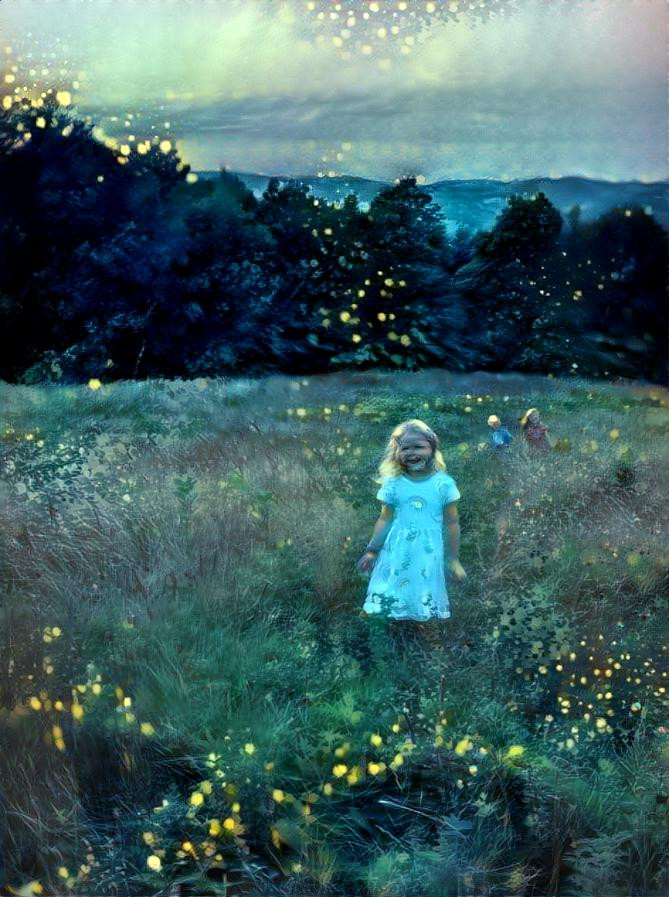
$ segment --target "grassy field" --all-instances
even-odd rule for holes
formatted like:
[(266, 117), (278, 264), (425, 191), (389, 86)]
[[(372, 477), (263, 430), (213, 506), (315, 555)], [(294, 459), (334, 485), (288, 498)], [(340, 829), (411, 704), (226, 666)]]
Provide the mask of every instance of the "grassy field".
[[(454, 897), (464, 895), (661, 895), (669, 889), (669, 696), (668, 392), (660, 388), (507, 375), (379, 374), (369, 372), (299, 379), (161, 381), (68, 387), (2, 387), (2, 599), (0, 635), (0, 887), (15, 894), (348, 895)], [(461, 490), (462, 560), (469, 578), (450, 589), (452, 618), (444, 623), (391, 631), (384, 622), (359, 615), (367, 582), (353, 571), (378, 513), (374, 474), (393, 425), (420, 416), (440, 434), (448, 469)], [(517, 438), (511, 458), (499, 460), (485, 450), (487, 416), (494, 412), (513, 425), (528, 406), (537, 404), (558, 445), (547, 457), (528, 456)]]

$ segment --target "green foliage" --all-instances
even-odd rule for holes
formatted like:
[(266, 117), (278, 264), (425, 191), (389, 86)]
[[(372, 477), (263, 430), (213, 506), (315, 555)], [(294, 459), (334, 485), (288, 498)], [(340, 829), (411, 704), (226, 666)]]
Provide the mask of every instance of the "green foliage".
[(561, 215), (541, 192), (532, 197), (512, 196), (491, 231), (472, 236), (461, 228), (448, 240), (441, 211), (414, 178), (404, 178), (379, 192), (364, 212), (353, 193), (335, 204), (316, 197), (303, 182), (271, 180), (259, 201), (234, 174), (222, 170), (217, 180), (194, 182), (173, 148), (132, 144), (127, 154), (95, 138), (96, 130), (49, 99), (37, 110), (28, 99), (0, 111), (0, 325), (5, 336), (0, 375), (12, 382), (35, 383), (181, 376), (198, 377), (253, 371), (315, 372), (346, 368), (416, 371), (436, 366), (452, 370), (505, 369), (635, 376), (666, 382), (666, 360), (664, 281), (668, 246), (664, 230), (643, 209), (614, 209), (593, 223), (572, 215), (563, 234)]

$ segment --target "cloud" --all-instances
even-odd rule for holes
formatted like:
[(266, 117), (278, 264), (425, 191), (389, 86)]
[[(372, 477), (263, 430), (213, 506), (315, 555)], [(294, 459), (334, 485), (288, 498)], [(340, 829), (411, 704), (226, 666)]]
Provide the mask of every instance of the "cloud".
[[(476, 91), (443, 89), (405, 91), (400, 99), (390, 94), (378, 94), (368, 101), (356, 95), (338, 95), (324, 100), (317, 96), (292, 100), (283, 98), (220, 102), (194, 110), (184, 110), (179, 121), (183, 152), (196, 168), (212, 168), (226, 160), (232, 167), (306, 174), (333, 167), (350, 174), (390, 179), (412, 168), (432, 180), (449, 174), (456, 177), (509, 175), (515, 177), (535, 175), (584, 173), (616, 180), (649, 174), (659, 178), (664, 168), (665, 123), (663, 87), (645, 91), (642, 100), (637, 88), (620, 89), (612, 85), (569, 90), (528, 87), (513, 94), (498, 86)], [(322, 155), (348, 141), (353, 145), (335, 165), (322, 161)]]
[[(413, 166), (430, 178), (457, 171), (453, 176), (484, 176), (587, 172), (615, 178), (665, 175), (665, 91), (664, 0), (523, 0), (514, 14), (475, 25), (465, 16), (417, 33), (414, 51), (404, 56), (390, 39), (385, 50), (344, 60), (332, 43), (318, 44), (297, 0), (184, 0), (141, 3), (136, 0), (14, 0), (0, 4), (0, 29), (22, 42), (47, 47), (59, 34), (71, 57), (89, 73), (78, 96), (81, 109), (104, 123), (109, 133), (123, 126), (124, 113), (134, 110), (140, 115), (132, 129), (161, 127), (165, 117), (184, 154), (196, 167), (213, 168), (223, 161), (242, 167), (298, 173), (330, 168), (385, 179)], [(334, 150), (344, 141), (354, 145), (340, 160)], [(121, 122), (111, 126), (108, 118), (116, 112)]]

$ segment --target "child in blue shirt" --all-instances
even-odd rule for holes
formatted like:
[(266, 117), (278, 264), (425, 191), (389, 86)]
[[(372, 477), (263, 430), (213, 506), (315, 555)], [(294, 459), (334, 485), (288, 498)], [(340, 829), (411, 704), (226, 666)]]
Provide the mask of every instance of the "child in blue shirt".
[(510, 444), (513, 438), (507, 429), (502, 426), (500, 418), (495, 414), (488, 416), (487, 423), (491, 429), (490, 438), (491, 445), (496, 454), (507, 454), (510, 450)]

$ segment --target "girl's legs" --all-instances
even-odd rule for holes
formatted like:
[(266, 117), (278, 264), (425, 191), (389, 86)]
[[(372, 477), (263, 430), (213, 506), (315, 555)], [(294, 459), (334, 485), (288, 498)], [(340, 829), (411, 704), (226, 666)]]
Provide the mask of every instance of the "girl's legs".
[(355, 616), (351, 630), (351, 634), (346, 644), (346, 651), (359, 663), (362, 674), (369, 673), (373, 665), (373, 658), (374, 650), (372, 630), (379, 625), (373, 615), (363, 614)]
[(408, 619), (388, 619), (388, 625), (389, 641), (398, 655), (406, 660), (417, 653), (424, 653), (428, 647), (427, 643), (428, 633), (428, 624)]

